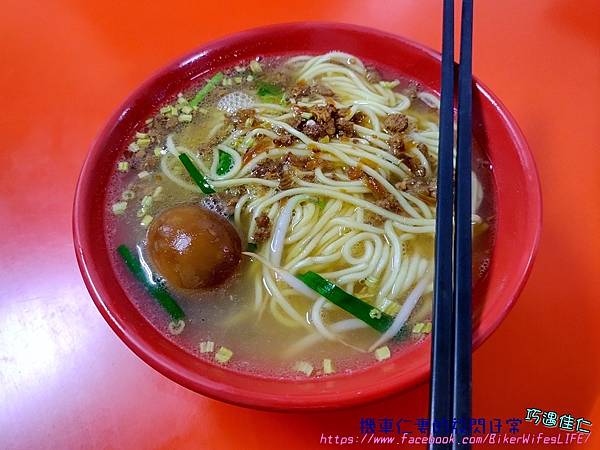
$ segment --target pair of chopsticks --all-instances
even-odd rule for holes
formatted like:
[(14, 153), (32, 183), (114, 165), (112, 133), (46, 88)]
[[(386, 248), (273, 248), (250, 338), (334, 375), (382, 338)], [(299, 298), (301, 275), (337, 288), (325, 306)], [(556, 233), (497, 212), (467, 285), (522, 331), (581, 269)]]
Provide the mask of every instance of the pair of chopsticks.
[(443, 16), (442, 70), (438, 164), (433, 322), (432, 339), (430, 411), (430, 435), (435, 438), (447, 436), (454, 432), (454, 444), (429, 444), (429, 449), (470, 448), (462, 443), (462, 439), (470, 434), (471, 397), (472, 318), (471, 305), (471, 267), (472, 263), (471, 246), (471, 165), (472, 139), (472, 42), (473, 0), (462, 0), (460, 52), (458, 75), (458, 111), (456, 168), (453, 168), (454, 112), (454, 0), (444, 0)]

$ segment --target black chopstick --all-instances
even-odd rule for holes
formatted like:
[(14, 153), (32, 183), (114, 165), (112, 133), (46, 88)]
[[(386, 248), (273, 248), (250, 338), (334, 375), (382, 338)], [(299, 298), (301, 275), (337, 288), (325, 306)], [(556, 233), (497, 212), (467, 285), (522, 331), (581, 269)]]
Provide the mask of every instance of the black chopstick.
[[(436, 221), (434, 295), (432, 322), (431, 380), (430, 395), (430, 436), (440, 436), (447, 434), (433, 425), (449, 419), (452, 406), (451, 388), (452, 354), (452, 281), (453, 193), (453, 182), (454, 104), (454, 0), (444, 0), (443, 11), (442, 71), (438, 159)], [(430, 449), (445, 448), (442, 446), (430, 445)]]
[(461, 18), (461, 41), (458, 86), (457, 160), (456, 165), (456, 189), (455, 206), (456, 222), (454, 256), (454, 363), (453, 390), (453, 417), (457, 423), (453, 448), (466, 448), (460, 444), (463, 437), (469, 435), (471, 424), (471, 401), (472, 331), (472, 236), (471, 220), (472, 208), (471, 164), (472, 142), (472, 45), (473, 5), (472, 0), (463, 0)]
[[(453, 151), (454, 38), (454, 6), (452, 0), (445, 0), (443, 14), (442, 79), (440, 114), (440, 131), (438, 155), (438, 182), (437, 193), (434, 294), (431, 368), (430, 421), (430, 436), (442, 438), (454, 433), (453, 443), (435, 443), (435, 439), (429, 445), (429, 449), (471, 448), (462, 443), (462, 437), (470, 435), (471, 395), (471, 343), (472, 335), (471, 300), (471, 197), (472, 81), (472, 37), (473, 7), (472, 0), (463, 0), (461, 20), (461, 46), (458, 85), (458, 122), (456, 172), (452, 169)], [(453, 174), (456, 182), (456, 192), (453, 188)], [(455, 231), (453, 227), (453, 217), (455, 217)]]

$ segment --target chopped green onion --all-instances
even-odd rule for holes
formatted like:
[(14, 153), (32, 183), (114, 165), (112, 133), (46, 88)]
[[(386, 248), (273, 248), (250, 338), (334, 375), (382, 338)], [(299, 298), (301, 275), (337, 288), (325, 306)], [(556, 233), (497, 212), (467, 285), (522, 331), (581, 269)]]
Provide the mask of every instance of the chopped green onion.
[(145, 208), (149, 208), (152, 205), (153, 201), (153, 197), (149, 195), (145, 195), (141, 201), (141, 205)]
[(151, 143), (151, 139), (149, 138), (139, 138), (141, 139), (137, 139), (136, 143), (139, 149), (146, 149)]
[(219, 363), (224, 364), (228, 362), (231, 358), (233, 354), (233, 352), (229, 349), (225, 347), (220, 347), (218, 351), (215, 354), (215, 360)]
[(135, 194), (134, 191), (130, 190), (126, 190), (121, 194), (121, 198), (126, 201), (135, 198)]
[(385, 346), (377, 348), (374, 352), (375, 356), (375, 358), (379, 361), (381, 361), (390, 358), (391, 354), (389, 347)]
[(419, 322), (414, 325), (412, 331), (414, 333), (421, 333), (425, 325), (423, 322)]
[(374, 319), (380, 319), (381, 317), (382, 312), (379, 310), (375, 308), (369, 312), (369, 316)]
[(330, 374), (335, 372), (335, 368), (333, 363), (331, 359), (325, 358), (323, 361), (323, 370), (324, 374)]
[(183, 165), (186, 169), (191, 177), (199, 187), (203, 193), (207, 194), (211, 194), (216, 192), (214, 188), (209, 183), (207, 180), (197, 168), (187, 154), (182, 153), (178, 156)]
[(199, 349), (200, 353), (209, 353), (214, 351), (214, 342), (212, 341), (204, 341), (199, 343)]
[(311, 199), (310, 201), (315, 204), (322, 210), (325, 208), (327, 201), (324, 199), (319, 197), (315, 199)]
[(304, 373), (306, 376), (310, 376), (314, 370), (313, 365), (305, 361), (298, 361), (294, 366), (294, 370), (300, 372)]
[(129, 169), (129, 162), (125, 161), (118, 162), (117, 169), (122, 172), (127, 172)]
[(262, 82), (258, 84), (257, 95), (261, 97), (270, 96), (278, 96), (282, 95), (283, 91), (279, 86), (268, 83)]
[(127, 207), (127, 202), (125, 201), (121, 201), (123, 202), (118, 202), (112, 205), (112, 210), (113, 214), (118, 215), (120, 215), (124, 213)]
[(392, 89), (400, 84), (399, 80), (394, 80), (392, 81), (380, 81), (379, 84), (380, 85), (385, 88)]
[(219, 152), (219, 160), (216, 172), (219, 175), (224, 175), (230, 171), (232, 167), (233, 163), (232, 156), (228, 153), (221, 150)]
[(154, 149), (154, 155), (158, 157), (159, 156), (162, 154), (161, 148), (157, 146)]
[(178, 121), (180, 122), (184, 122), (188, 123), (192, 121), (192, 117), (193, 118), (191, 114), (180, 114), (178, 117)]
[(134, 153), (140, 150), (139, 146), (137, 144), (132, 142), (128, 147), (129, 151), (132, 151), (130, 152)]
[[(378, 331), (385, 332), (391, 325), (393, 321), (393, 317), (380, 311), (371, 305), (348, 293), (331, 282), (314, 272), (310, 271), (297, 276), (299, 279), (312, 289), (330, 301), (348, 312)], [(372, 316), (372, 312), (374, 309), (382, 315), (378, 318)]]
[(262, 68), (259, 62), (255, 60), (252, 60), (249, 65), (250, 69), (253, 73), (257, 74), (262, 72)]
[(164, 287), (157, 283), (152, 275), (146, 273), (142, 266), (140, 259), (132, 254), (129, 248), (124, 245), (120, 245), (117, 249), (117, 251), (129, 269), (138, 280), (143, 284), (146, 289), (156, 300), (160, 305), (169, 315), (173, 321), (177, 321), (182, 320), (185, 316), (184, 312)]
[(191, 114), (191, 113), (193, 110), (193, 108), (189, 106), (186, 105), (181, 108), (181, 112), (185, 114)]
[(183, 320), (174, 320), (169, 323), (168, 327), (170, 334), (174, 335), (178, 335), (182, 333), (185, 327), (185, 321)]
[(142, 220), (141, 223), (142, 226), (145, 227), (146, 227), (152, 222), (153, 218), (151, 215), (145, 215)]
[(165, 114), (170, 113), (171, 109), (171, 107), (170, 106), (167, 106), (160, 108), (160, 113)]
[(432, 327), (432, 323), (430, 322), (419, 322), (414, 325), (412, 329), (412, 333), (418, 334), (421, 333), (426, 334), (431, 332)]
[(250, 137), (251, 138), (245, 138), (241, 144), (241, 146), (245, 149), (247, 149), (254, 145), (255, 141), (254, 139)]
[(268, 83), (262, 82), (258, 84), (257, 95), (267, 102), (276, 103), (282, 102), (283, 98), (283, 92), (282, 88), (276, 85)]
[(223, 78), (223, 73), (219, 72), (210, 79), (208, 81), (205, 85), (194, 97), (189, 103), (190, 106), (194, 107), (198, 106), (199, 103), (203, 101), (206, 96), (214, 89), (216, 85), (220, 83)]
[(248, 82), (252, 82), (254, 79), (255, 78), (251, 75), (249, 75), (246, 77), (246, 81)]

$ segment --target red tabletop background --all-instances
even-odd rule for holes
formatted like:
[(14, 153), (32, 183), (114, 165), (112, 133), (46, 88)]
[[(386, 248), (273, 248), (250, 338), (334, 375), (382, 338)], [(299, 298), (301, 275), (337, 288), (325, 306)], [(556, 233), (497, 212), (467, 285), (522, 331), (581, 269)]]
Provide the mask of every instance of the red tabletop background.
[[(89, 298), (76, 265), (71, 236), (71, 208), (76, 179), (89, 146), (107, 118), (131, 90), (165, 63), (206, 41), (237, 31), (270, 23), (309, 20), (329, 20), (361, 24), (397, 33), (439, 50), (442, 0), (370, 1), (200, 1), (156, 2), (104, 0), (3, 0), (0, 10), (0, 373), (0, 449), (311, 449), (331, 447), (318, 444), (321, 434), (358, 436), (361, 418), (414, 419), (427, 416), (428, 384), (383, 401), (345, 411), (313, 414), (282, 414), (243, 409), (197, 395), (161, 376), (135, 356), (111, 331)], [(492, 336), (474, 355), (474, 418), (522, 418), (529, 406), (585, 418), (600, 428), (600, 301), (598, 297), (600, 270), (600, 3), (594, 0), (479, 0), (475, 12), (474, 72), (502, 99), (521, 125), (535, 156), (543, 185), (544, 223), (540, 249), (530, 280), (512, 312)], [(593, 435), (585, 447), (600, 448), (600, 438)], [(540, 424), (527, 430), (554, 433)]]

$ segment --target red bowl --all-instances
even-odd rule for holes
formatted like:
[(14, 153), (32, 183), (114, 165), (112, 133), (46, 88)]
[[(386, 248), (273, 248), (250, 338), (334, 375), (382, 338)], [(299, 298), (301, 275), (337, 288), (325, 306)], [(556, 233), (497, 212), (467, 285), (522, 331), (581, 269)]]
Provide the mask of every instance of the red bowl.
[[(211, 364), (184, 351), (158, 332), (140, 313), (126, 294), (112, 267), (104, 229), (105, 189), (114, 165), (137, 127), (158, 108), (192, 83), (194, 79), (231, 66), (242, 60), (261, 56), (325, 52), (333, 50), (341, 50), (420, 82), (436, 92), (440, 88), (440, 54), (394, 35), (354, 25), (323, 23), (300, 23), (270, 26), (239, 33), (210, 43), (175, 61), (149, 79), (128, 98), (107, 123), (89, 152), (78, 181), (73, 214), (74, 240), (79, 267), (94, 302), (115, 333), (144, 361), (169, 378), (194, 391), (217, 399), (244, 406), (277, 410), (334, 409), (378, 399), (411, 387), (426, 379), (430, 369), (430, 341), (417, 344), (387, 361), (349, 375), (341, 374), (325, 378), (293, 381), (262, 378)], [(514, 120), (498, 99), (476, 79), (474, 89), (475, 137), (492, 163), (496, 214), (496, 230), (489, 271), (484, 281), (476, 286), (475, 317), (473, 347), (478, 347), (498, 326), (513, 305), (527, 278), (538, 244), (541, 227), (541, 199), (539, 179), (528, 145)]]

